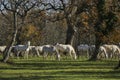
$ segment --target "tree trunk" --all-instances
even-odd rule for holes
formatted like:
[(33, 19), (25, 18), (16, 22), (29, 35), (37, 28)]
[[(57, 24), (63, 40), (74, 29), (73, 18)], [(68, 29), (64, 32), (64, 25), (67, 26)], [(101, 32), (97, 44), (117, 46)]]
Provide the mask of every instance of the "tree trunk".
[(79, 58), (78, 46), (79, 44), (79, 37), (78, 39), (79, 35), (79, 31), (78, 33), (79, 30), (78, 30), (74, 32), (74, 34), (72, 46), (74, 47), (77, 57)]
[(74, 28), (72, 24), (72, 23), (68, 17), (67, 16), (66, 20), (68, 28), (67, 31), (66, 39), (65, 44), (71, 44), (72, 45), (73, 44), (74, 32), (75, 34)]
[(99, 48), (101, 44), (100, 36), (97, 34), (95, 34), (96, 39), (95, 44), (96, 48), (95, 46), (95, 51), (94, 52), (89, 60), (97, 60), (97, 56), (99, 52)]
[(74, 32), (73, 26), (68, 23), (68, 27), (67, 32), (65, 44), (69, 44), (73, 45), (74, 34), (75, 30)]
[(7, 61), (9, 58), (12, 48), (12, 47), (15, 43), (16, 36), (17, 34), (17, 30), (15, 30), (14, 35), (11, 41), (11, 42), (5, 50), (4, 53), (3, 58), (3, 62), (7, 62)]
[(19, 26), (16, 38), (16, 43), (17, 45), (22, 43), (22, 41), (20, 39), (21, 34), (22, 30), (22, 26), (26, 25), (25, 24), (24, 20), (25, 22), (25, 17), (22, 17), (22, 22), (20, 26), (19, 24)]
[(13, 22), (14, 31), (11, 42), (10, 43), (5, 50), (3, 56), (3, 62), (7, 62), (9, 58), (12, 48), (13, 45), (15, 44), (17, 32), (18, 32), (17, 28), (16, 19), (17, 21), (16, 17), (16, 13), (14, 11), (13, 14), (13, 20), (14, 24)]
[(20, 39), (21, 34), (22, 30), (22, 28), (21, 26), (18, 30), (16, 38), (16, 40), (17, 44), (16, 42), (17, 45), (22, 43), (22, 41)]

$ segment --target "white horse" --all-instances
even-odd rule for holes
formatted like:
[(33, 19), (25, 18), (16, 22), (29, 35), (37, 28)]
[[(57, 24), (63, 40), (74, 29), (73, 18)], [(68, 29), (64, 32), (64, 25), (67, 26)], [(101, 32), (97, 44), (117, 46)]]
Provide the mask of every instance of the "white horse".
[(0, 46), (0, 53), (3, 53), (4, 49), (5, 51), (6, 46)]
[(108, 58), (108, 56), (106, 50), (104, 46), (100, 46), (99, 49), (98, 57), (100, 58), (103, 57)]
[(115, 56), (116, 57), (120, 57), (120, 50), (118, 46), (116, 45), (110, 45), (104, 44), (106, 45), (103, 45), (106, 49), (108, 56), (109, 57), (111, 58)]
[(40, 57), (40, 54), (38, 53), (37, 52), (36, 46), (29, 46), (29, 50), (30, 48), (29, 53), (31, 53), (31, 55)]
[(17, 45), (13, 47), (14, 53), (15, 51), (18, 58), (20, 56), (18, 55), (22, 52), (24, 52), (24, 59), (26, 57), (28, 60), (28, 55), (30, 48), (29, 49), (30, 43), (30, 41), (28, 41), (26, 45)]
[(41, 46), (37, 46), (36, 49), (38, 55), (40, 53), (42, 55), (44, 59), (49, 55), (51, 56), (56, 55), (56, 59), (59, 60), (60, 60), (60, 56), (55, 46), (51, 45), (45, 45)]
[(59, 52), (60, 54), (60, 52), (64, 53), (64, 52), (68, 53), (71, 57), (71, 59), (73, 55), (75, 60), (77, 58), (76, 53), (73, 47), (70, 45), (61, 44), (57, 43), (55, 46)]
[[(78, 53), (79, 51), (81, 55), (86, 55), (88, 58), (89, 56), (89, 46), (86, 44), (81, 44), (77, 47), (78, 51)], [(86, 54), (84, 54), (84, 53), (85, 53)], [(78, 56), (79, 56), (79, 55), (78, 54)]]

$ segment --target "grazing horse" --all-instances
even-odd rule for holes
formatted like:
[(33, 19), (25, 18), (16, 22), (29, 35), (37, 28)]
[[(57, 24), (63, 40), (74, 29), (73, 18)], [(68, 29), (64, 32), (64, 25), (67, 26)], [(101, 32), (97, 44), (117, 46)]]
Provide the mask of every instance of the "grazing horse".
[(45, 45), (41, 46), (37, 46), (36, 49), (38, 55), (40, 52), (44, 59), (49, 55), (52, 56), (55, 54), (56, 55), (56, 59), (59, 60), (60, 60), (60, 56), (55, 46), (51, 45)]
[(80, 54), (83, 55), (87, 55), (85, 56), (89, 57), (89, 46), (86, 44), (80, 44), (77, 48), (80, 53), (78, 54), (78, 58)]
[(103, 57), (108, 58), (108, 56), (106, 50), (104, 46), (100, 46), (99, 49), (98, 57)]
[(37, 53), (37, 51), (36, 46), (31, 46), (29, 47), (31, 55), (40, 57), (39, 53)]
[(13, 49), (16, 54), (17, 57), (19, 57), (19, 54), (22, 52), (24, 52), (24, 59), (26, 57), (28, 60), (28, 55), (30, 48), (29, 49), (30, 45), (30, 41), (28, 41), (26, 45), (18, 45), (14, 46), (14, 48)]
[(120, 50), (118, 46), (116, 45), (110, 45), (104, 44), (103, 46), (105, 47), (108, 55), (108, 57), (112, 58), (113, 56), (118, 57), (120, 57)]
[(59, 52), (60, 54), (60, 52), (64, 53), (64, 52), (68, 53), (71, 57), (71, 59), (73, 55), (75, 60), (77, 58), (76, 53), (73, 47), (70, 45), (61, 44), (57, 43), (55, 46)]

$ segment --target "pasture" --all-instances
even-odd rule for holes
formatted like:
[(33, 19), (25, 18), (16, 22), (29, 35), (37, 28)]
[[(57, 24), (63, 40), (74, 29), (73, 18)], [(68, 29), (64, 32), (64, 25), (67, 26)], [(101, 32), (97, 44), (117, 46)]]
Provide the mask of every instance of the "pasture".
[(92, 61), (87, 61), (87, 59), (82, 57), (82, 58), (75, 60), (71, 60), (70, 58), (64, 59), (60, 60), (62, 61), (50, 60), (51, 59), (44, 60), (41, 58), (36, 57), (32, 57), (28, 59), (22, 59), (24, 58), (19, 59), (15, 59), (15, 58), (9, 60), (10, 63), (4, 64), (6, 63), (0, 63), (0, 80), (119, 80), (120, 78), (120, 70), (113, 70), (114, 66), (117, 65), (117, 60), (108, 60)]

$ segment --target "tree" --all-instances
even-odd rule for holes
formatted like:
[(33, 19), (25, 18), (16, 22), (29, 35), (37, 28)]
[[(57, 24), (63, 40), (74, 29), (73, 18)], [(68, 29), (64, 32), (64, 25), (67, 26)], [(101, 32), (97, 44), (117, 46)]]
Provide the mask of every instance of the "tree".
[[(109, 7), (114, 6), (117, 4), (113, 1), (115, 0), (113, 0), (111, 4), (110, 4), (105, 0), (98, 0), (99, 1), (96, 1), (97, 16), (98, 14), (97, 18), (98, 17), (94, 27), (96, 34), (95, 32), (96, 42), (95, 43), (96, 47), (95, 51), (90, 60), (96, 60), (97, 58), (98, 50), (100, 45), (104, 43), (105, 43), (107, 42), (103, 42), (103, 37), (105, 36), (106, 37), (111, 33), (109, 32), (113, 32), (116, 26), (117, 28), (119, 26), (118, 19), (120, 17), (116, 16), (118, 15), (118, 12), (110, 9), (111, 8)], [(108, 3), (110, 5), (112, 5), (110, 6), (105, 5)], [(116, 7), (118, 7), (117, 5)]]
[[(77, 46), (81, 43), (79, 42), (80, 38), (80, 36), (83, 34), (80, 34), (80, 30), (82, 27), (87, 34), (91, 29), (91, 23), (89, 19), (88, 20), (89, 15), (91, 15), (89, 12), (89, 11), (91, 7), (91, 5), (93, 5), (92, 1), (94, 0), (75, 0), (77, 1), (73, 0), (69, 0), (68, 3), (69, 4), (65, 4), (64, 0), (60, 0), (62, 3), (65, 17), (67, 24), (67, 29), (68, 27), (67, 32), (66, 39), (65, 43), (68, 44), (72, 44), (70, 45), (74, 46), (74, 47), (77, 52)], [(98, 39), (97, 37), (96, 39)]]
[(77, 30), (78, 24), (77, 26), (79, 19), (76, 17), (80, 16), (78, 15), (84, 11), (83, 5), (84, 3), (85, 2), (81, 0), (77, 1), (71, 0), (68, 1), (68, 5), (64, 3), (66, 2), (63, 0), (59, 0), (61, 1), (64, 13), (64, 14), (68, 28), (67, 31), (66, 39), (65, 43), (68, 44), (74, 45), (73, 42), (74, 39), (75, 41), (75, 36), (77, 32)]
[[(7, 19), (4, 17), (3, 16), (0, 12), (0, 17), (1, 15), (0, 20), (0, 45), (6, 45), (10, 42), (12, 31), (13, 33), (13, 29), (10, 27), (8, 26), (11, 26), (11, 20), (12, 22), (10, 15), (11, 17), (11, 13), (7, 14), (6, 13), (7, 17), (10, 17)], [(9, 19), (10, 21), (7, 20)]]
[[(89, 0), (75, 0), (77, 1), (73, 0), (67, 0), (69, 1), (63, 0), (58, 0), (60, 1), (52, 0), (57, 2), (57, 5), (52, 3), (47, 3), (49, 4), (49, 8), (47, 9), (51, 9), (54, 10), (58, 13), (62, 15), (62, 18), (58, 16), (56, 16), (56, 21), (64, 19), (66, 23), (67, 27), (65, 44), (72, 44), (70, 45), (74, 46), (75, 49), (77, 49), (77, 47), (79, 40), (78, 42), (80, 27), (83, 27), (81, 26), (88, 28), (85, 26), (89, 26), (86, 24), (89, 24), (85, 21), (86, 19), (82, 21), (82, 18), (80, 18), (80, 15), (84, 13), (86, 14), (88, 12), (87, 9), (89, 8), (89, 4), (90, 4)], [(85, 16), (84, 18), (86, 18)]]
[[(92, 25), (94, 26), (95, 34), (96, 43), (95, 41), (96, 48), (95, 51), (90, 60), (96, 60), (97, 58), (98, 50), (100, 45), (104, 43), (108, 43), (103, 41), (106, 41), (103, 39), (108, 38), (109, 34), (114, 31), (115, 27), (118, 27), (119, 25), (119, 13), (118, 11), (120, 10), (115, 10), (118, 9), (119, 9), (119, 5), (116, 4), (118, 4), (117, 2), (119, 1), (115, 0), (117, 1), (111, 0), (110, 1), (104, 0), (79, 0), (77, 1), (69, 0), (67, 4), (64, 0), (60, 0), (61, 2), (64, 14), (67, 24), (68, 27), (67, 32), (65, 44), (66, 42), (66, 44), (76, 45), (78, 40), (77, 41), (78, 37), (76, 35), (78, 34), (79, 28), (83, 23), (85, 27), (87, 24), (88, 26)], [(88, 20), (87, 22), (80, 22), (81, 18), (78, 16), (85, 12), (86, 14), (87, 12), (90, 17), (90, 18), (94, 16), (94, 18), (90, 19), (93, 21)], [(112, 6), (112, 8), (114, 7), (115, 9), (111, 9)], [(74, 40), (76, 42), (73, 44)], [(92, 13), (94, 14), (91, 14)]]
[(86, 12), (87, 4), (86, 4), (88, 0), (75, 0), (77, 1), (73, 0), (67, 0), (69, 1), (64, 0), (60, 0), (57, 2), (60, 2), (60, 5), (58, 6), (57, 7), (51, 4), (52, 7), (50, 7), (56, 11), (58, 11), (62, 13), (63, 17), (63, 18), (60, 19), (65, 19), (66, 20), (67, 28), (67, 32), (65, 33), (67, 33), (66, 37), (65, 44), (70, 44), (74, 46), (76, 50), (76, 48), (78, 43), (77, 44), (78, 39), (78, 35), (77, 37), (79, 30), (79, 29), (81, 25), (80, 19), (79, 15), (84, 12)]
[[(31, 24), (27, 24), (26, 26), (22, 27), (21, 34), (19, 37), (19, 39), (21, 42), (22, 45), (26, 40), (29, 41), (30, 40), (31, 41), (31, 45), (37, 45), (39, 44), (41, 37), (42, 39), (42, 34), (40, 33), (42, 33), (40, 29), (37, 29), (39, 28)], [(36, 43), (37, 43), (38, 44), (36, 44)]]
[(34, 1), (30, 0), (32, 1), (28, 0), (9, 0), (11, 1), (7, 0), (2, 0), (0, 1), (1, 7), (1, 11), (4, 16), (5, 16), (5, 12), (8, 11), (12, 13), (13, 17), (13, 24), (14, 32), (12, 36), (12, 39), (10, 43), (7, 47), (4, 52), (3, 58), (3, 62), (8, 62), (6, 61), (10, 58), (9, 57), (12, 47), (15, 43), (18, 30), (17, 21), (17, 17), (18, 15), (22, 17), (22, 19), (26, 17), (24, 16), (26, 16), (28, 11), (29, 11), (35, 6), (36, 2), (37, 1)]

